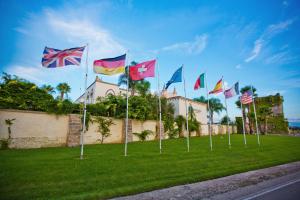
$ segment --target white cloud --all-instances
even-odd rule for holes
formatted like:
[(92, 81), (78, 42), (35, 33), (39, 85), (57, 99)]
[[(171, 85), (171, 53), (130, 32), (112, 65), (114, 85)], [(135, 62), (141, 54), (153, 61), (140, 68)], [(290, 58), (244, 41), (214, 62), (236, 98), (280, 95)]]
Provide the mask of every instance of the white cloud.
[(118, 42), (114, 38), (109, 31), (102, 27), (94, 24), (90, 21), (86, 19), (66, 19), (58, 17), (58, 15), (52, 11), (48, 11), (45, 13), (47, 17), (47, 21), (51, 29), (53, 29), (56, 34), (61, 36), (65, 38), (70, 43), (76, 44), (81, 43), (89, 43), (90, 48), (90, 52), (93, 52), (91, 57), (97, 57), (98, 59), (102, 56), (108, 56), (117, 55), (125, 52), (125, 48)]
[(254, 41), (254, 46), (251, 53), (249, 57), (247, 57), (244, 61), (248, 63), (249, 62), (255, 59), (261, 53), (263, 46), (267, 45), (267, 44), (273, 37), (282, 32), (288, 29), (288, 28), (293, 22), (293, 20), (286, 20), (286, 21), (275, 24), (269, 25), (268, 27), (258, 39)]
[(206, 47), (207, 45), (208, 36), (206, 34), (202, 34), (204, 35), (196, 36), (194, 41), (189, 42), (185, 42), (177, 43), (164, 47), (157, 51), (175, 51), (183, 53), (194, 54), (201, 54)]
[[(16, 49), (16, 53), (18, 56), (27, 59), (19, 59), (4, 68), (8, 73), (17, 75), (21, 77), (39, 84), (51, 83), (54, 84), (63, 80), (66, 81), (74, 79), (81, 79), (85, 70), (85, 53), (80, 67), (74, 66), (52, 69), (47, 69), (42, 67), (40, 62), (43, 50), (45, 46), (60, 49), (83, 46), (89, 43), (89, 66), (92, 66), (93, 61), (100, 58), (116, 56), (125, 53), (125, 48), (112, 33), (101, 25), (95, 18), (100, 16), (95, 14), (95, 8), (90, 6), (82, 8), (75, 9), (71, 6), (59, 10), (45, 9), (40, 13), (30, 14), (24, 19), (21, 19), (22, 23), (20, 27), (13, 29), (24, 36), (18, 38), (18, 46)], [(116, 83), (117, 77), (113, 76), (105, 79)], [(89, 73), (89, 82), (94, 80), (94, 74)], [(70, 74), (73, 73), (73, 76), (63, 77), (65, 74)], [(99, 14), (99, 10), (104, 10), (97, 7), (97, 14)], [(88, 71), (92, 72), (92, 67), (89, 67)]]
[(259, 39), (255, 41), (254, 46), (254, 47), (250, 56), (250, 58), (249, 56), (246, 60), (245, 58), (245, 62), (249, 62), (256, 58), (259, 54), (260, 54), (263, 43), (263, 40)]
[(234, 67), (237, 69), (241, 69), (242, 65), (240, 64), (239, 64)]
[(9, 67), (7, 72), (10, 74), (16, 75), (27, 80), (39, 83), (39, 84), (43, 84), (46, 82), (41, 79), (36, 77), (41, 77), (41, 76), (43, 73), (41, 68), (35, 67), (24, 66), (18, 65), (14, 65), (14, 66)]

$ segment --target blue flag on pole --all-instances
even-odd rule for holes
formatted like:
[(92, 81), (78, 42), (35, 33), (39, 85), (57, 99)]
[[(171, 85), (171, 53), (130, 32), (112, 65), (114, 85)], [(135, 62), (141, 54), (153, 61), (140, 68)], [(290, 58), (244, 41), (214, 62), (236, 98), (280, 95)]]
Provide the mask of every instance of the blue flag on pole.
[(167, 89), (172, 83), (181, 82), (182, 82), (182, 66), (178, 69), (177, 69), (171, 78), (166, 84), (165, 89)]

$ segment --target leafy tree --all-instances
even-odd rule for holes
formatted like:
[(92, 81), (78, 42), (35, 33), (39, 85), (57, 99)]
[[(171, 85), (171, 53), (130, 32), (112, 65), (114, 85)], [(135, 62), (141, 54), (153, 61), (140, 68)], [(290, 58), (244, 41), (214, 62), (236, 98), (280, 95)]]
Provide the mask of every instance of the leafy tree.
[(197, 135), (200, 136), (200, 123), (197, 121), (195, 113), (193, 107), (190, 105), (188, 109), (189, 109), (189, 117), (188, 121), (189, 119), (188, 123), (189, 129), (189, 134), (194, 131), (196, 131)]
[(42, 85), (41, 88), (43, 90), (49, 94), (51, 94), (51, 95), (55, 93), (55, 89), (50, 85)]
[(100, 116), (96, 116), (94, 120), (92, 121), (95, 122), (98, 124), (98, 127), (97, 131), (101, 134), (101, 138), (100, 140), (101, 144), (103, 143), (104, 139), (111, 135), (110, 133), (110, 129), (109, 127), (113, 124), (114, 124), (112, 120), (113, 119), (106, 119)]
[(230, 123), (231, 122), (230, 118), (226, 115), (221, 119), (221, 124), (224, 125), (226, 125)]
[(181, 137), (185, 136), (183, 134), (183, 127), (185, 124), (186, 120), (184, 116), (180, 115), (178, 115), (177, 117), (176, 115), (175, 122), (177, 126), (179, 135)]
[(56, 88), (60, 93), (60, 100), (64, 100), (64, 94), (66, 94), (70, 92), (71, 91), (71, 87), (66, 83), (62, 83), (58, 84)]
[(129, 117), (134, 119), (138, 119), (144, 121), (148, 119), (149, 119), (150, 113), (153, 112), (149, 103), (148, 102), (147, 98), (140, 96), (131, 96), (129, 100), (129, 104), (130, 108), (129, 113)]
[(34, 84), (27, 81), (16, 76), (12, 77), (11, 75), (5, 74), (2, 77), (3, 82), (0, 83), (0, 108), (12, 109), (31, 110), (44, 111), (48, 110), (49, 106), (53, 104), (54, 100), (52, 96), (43, 90), (39, 88)]
[(140, 141), (145, 141), (149, 135), (152, 135), (154, 133), (150, 130), (145, 130), (140, 133), (132, 133), (135, 135), (139, 138)]

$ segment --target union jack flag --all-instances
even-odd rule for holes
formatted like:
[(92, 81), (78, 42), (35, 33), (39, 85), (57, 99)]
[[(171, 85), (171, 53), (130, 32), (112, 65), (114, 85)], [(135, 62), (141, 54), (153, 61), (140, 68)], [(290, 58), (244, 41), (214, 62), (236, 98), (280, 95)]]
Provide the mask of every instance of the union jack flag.
[(244, 92), (241, 97), (241, 103), (243, 104), (247, 104), (252, 103), (253, 99), (252, 95), (253, 97), (252, 91), (248, 90), (249, 91)]
[(70, 49), (60, 50), (52, 48), (45, 47), (43, 54), (42, 62), (42, 66), (47, 68), (51, 68), (62, 67), (68, 65), (80, 65), (82, 55), (85, 48), (85, 47), (72, 48)]

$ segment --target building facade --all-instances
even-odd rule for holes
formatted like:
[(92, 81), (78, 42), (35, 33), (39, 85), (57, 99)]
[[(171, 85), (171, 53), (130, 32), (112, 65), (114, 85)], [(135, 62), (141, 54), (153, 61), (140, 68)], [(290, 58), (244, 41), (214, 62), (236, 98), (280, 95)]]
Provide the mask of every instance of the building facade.
[[(172, 103), (174, 107), (175, 111), (174, 115), (176, 116), (181, 115), (185, 117), (186, 115), (186, 103), (188, 108), (191, 106), (193, 108), (197, 121), (201, 123), (202, 124), (207, 124), (207, 104), (194, 101), (191, 99), (185, 98), (181, 96), (177, 95), (177, 94), (175, 87), (172, 93), (168, 93), (168, 91), (164, 90), (162, 92), (162, 96), (168, 99), (168, 102)], [(111, 94), (112, 95), (118, 95), (125, 94), (126, 96), (126, 89), (121, 88), (116, 84), (114, 84), (102, 81), (97, 75), (96, 78), (94, 82), (87, 88), (87, 104), (92, 104), (96, 103), (97, 98), (100, 97), (105, 97)], [(84, 94), (82, 94), (75, 102), (79, 103), (84, 102)]]
[[(100, 97), (105, 97), (111, 94), (112, 95), (118, 95), (125, 94), (126, 96), (126, 89), (121, 88), (116, 84), (114, 84), (102, 81), (97, 75), (96, 78), (94, 82), (87, 88), (87, 104), (92, 104), (96, 103), (97, 98)], [(84, 94), (83, 94), (74, 102), (80, 103), (84, 102)]]

